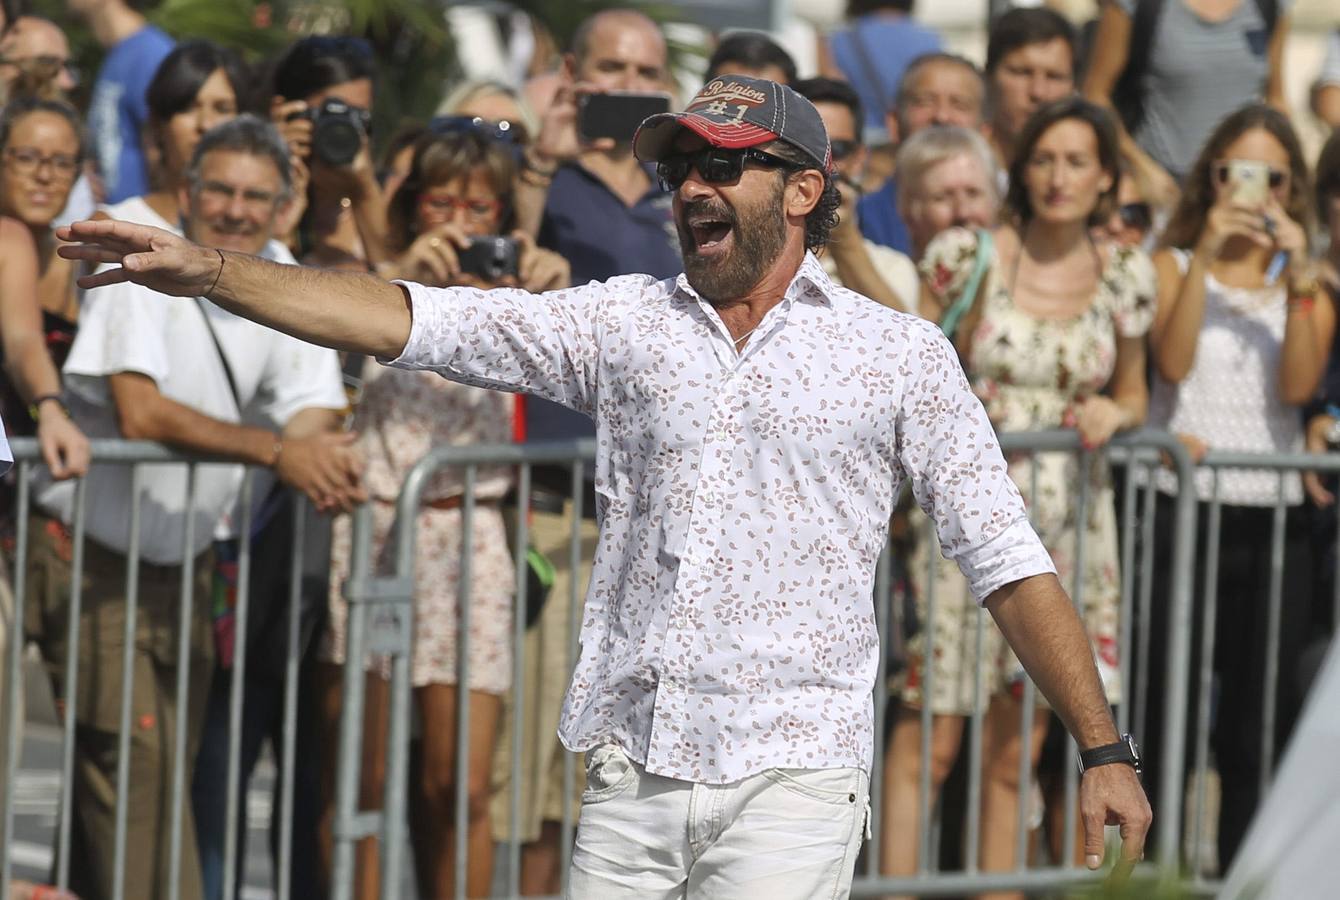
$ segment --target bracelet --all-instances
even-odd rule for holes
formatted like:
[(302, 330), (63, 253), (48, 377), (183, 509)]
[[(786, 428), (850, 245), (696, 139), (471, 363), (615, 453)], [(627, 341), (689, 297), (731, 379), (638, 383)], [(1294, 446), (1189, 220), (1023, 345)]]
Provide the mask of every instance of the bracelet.
[(1289, 312), (1310, 313), (1315, 305), (1315, 297), (1312, 295), (1303, 295), (1299, 296), (1290, 296), (1288, 299)]
[(220, 267), (213, 282), (208, 290), (204, 294), (205, 298), (210, 298), (212, 293), (217, 286), (226, 262), (226, 259), (221, 249), (215, 248), (220, 260)]
[(1287, 289), (1290, 299), (1306, 297), (1312, 300), (1319, 292), (1322, 286), (1315, 274), (1309, 273), (1302, 276), (1290, 278)]
[(530, 172), (550, 181), (555, 176), (560, 166), (556, 164), (549, 168), (544, 168), (536, 164), (529, 154), (523, 154), (521, 161), (521, 168), (523, 172)]
[(40, 407), (45, 403), (49, 401), (53, 401), (57, 403), (60, 409), (68, 419), (70, 417), (70, 413), (60, 394), (53, 393), (38, 396), (34, 398), (32, 402), (28, 407), (28, 412), (32, 420), (36, 423), (40, 417)]
[(283, 441), (280, 437), (275, 437), (272, 449), (274, 454), (268, 468), (274, 469), (278, 467), (283, 450)]
[(544, 188), (551, 186), (553, 179), (553, 175), (544, 175), (535, 170), (522, 168), (517, 176), (519, 181), (531, 187)]

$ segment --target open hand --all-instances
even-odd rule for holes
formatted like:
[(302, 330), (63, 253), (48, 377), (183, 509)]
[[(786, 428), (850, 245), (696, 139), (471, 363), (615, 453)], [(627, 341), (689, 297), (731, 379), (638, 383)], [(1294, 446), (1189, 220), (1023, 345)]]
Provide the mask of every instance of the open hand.
[(193, 297), (206, 295), (217, 281), (224, 263), (221, 254), (163, 229), (111, 220), (86, 220), (58, 228), (57, 235), (65, 243), (56, 249), (62, 258), (82, 261), (92, 265), (113, 264), (117, 267), (77, 278), (79, 286), (88, 289), (129, 282), (172, 296)]

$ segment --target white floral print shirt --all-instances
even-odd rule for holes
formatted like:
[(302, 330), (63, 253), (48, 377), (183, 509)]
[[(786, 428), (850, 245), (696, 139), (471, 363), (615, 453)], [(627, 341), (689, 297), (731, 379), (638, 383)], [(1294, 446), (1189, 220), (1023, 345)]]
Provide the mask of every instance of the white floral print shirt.
[(870, 767), (873, 749), (872, 691), (880, 652), (871, 590), (896, 490), (905, 478), (936, 524), (945, 553), (959, 562), (978, 601), (1010, 582), (1055, 569), (1027, 519), (982, 406), (970, 390), (954, 351), (935, 326), (834, 285), (808, 253), (781, 302), (766, 314), (739, 354), (719, 315), (684, 280), (628, 276), (536, 296), (517, 290), (436, 289), (406, 283), (413, 315), (412, 336), (394, 366), (431, 369), (454, 381), (535, 393), (594, 417), (597, 427), (596, 491), (601, 533), (584, 611), (580, 657), (566, 697), (559, 737), (574, 751), (613, 741), (650, 772), (693, 782), (730, 783), (769, 768)]

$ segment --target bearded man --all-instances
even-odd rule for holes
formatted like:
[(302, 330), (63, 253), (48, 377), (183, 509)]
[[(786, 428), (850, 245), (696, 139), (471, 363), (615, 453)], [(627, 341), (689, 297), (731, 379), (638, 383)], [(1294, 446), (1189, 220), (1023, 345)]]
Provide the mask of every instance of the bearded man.
[(672, 191), (685, 272), (672, 280), (632, 275), (535, 297), (518, 290), (436, 289), (345, 273), (285, 268), (122, 223), (78, 223), (61, 237), (86, 243), (61, 249), (69, 257), (121, 264), (82, 281), (89, 288), (129, 279), (175, 296), (207, 293), (217, 304), (312, 342), (367, 354), (473, 385), (538, 394), (592, 416), (597, 428), (596, 488), (601, 532), (582, 628), (580, 658), (567, 695), (559, 736), (569, 749), (587, 751), (587, 785), (569, 877), (572, 897), (811, 897), (846, 895), (864, 830), (874, 738), (872, 692), (879, 650), (871, 586), (897, 488), (907, 479), (972, 586), (1083, 750), (1101, 749), (1082, 776), (1082, 801), (1090, 866), (1101, 864), (1104, 822), (1122, 825), (1124, 859), (1138, 858), (1151, 815), (1135, 770), (1117, 737), (1082, 626), (1027, 518), (981, 405), (972, 394), (951, 346), (933, 325), (833, 285), (812, 253), (824, 244), (839, 204), (826, 132), (815, 108), (788, 87), (731, 75), (708, 83), (683, 113), (654, 116), (643, 123), (633, 146)]

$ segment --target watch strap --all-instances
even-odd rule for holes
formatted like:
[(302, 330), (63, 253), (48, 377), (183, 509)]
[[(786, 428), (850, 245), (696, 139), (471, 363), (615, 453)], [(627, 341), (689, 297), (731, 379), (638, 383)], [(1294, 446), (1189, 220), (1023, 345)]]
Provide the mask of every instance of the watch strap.
[(1141, 771), (1140, 758), (1133, 738), (1129, 735), (1123, 735), (1120, 741), (1080, 752), (1080, 766), (1082, 772), (1092, 768), (1111, 764), (1122, 763), (1131, 765), (1137, 772)]

